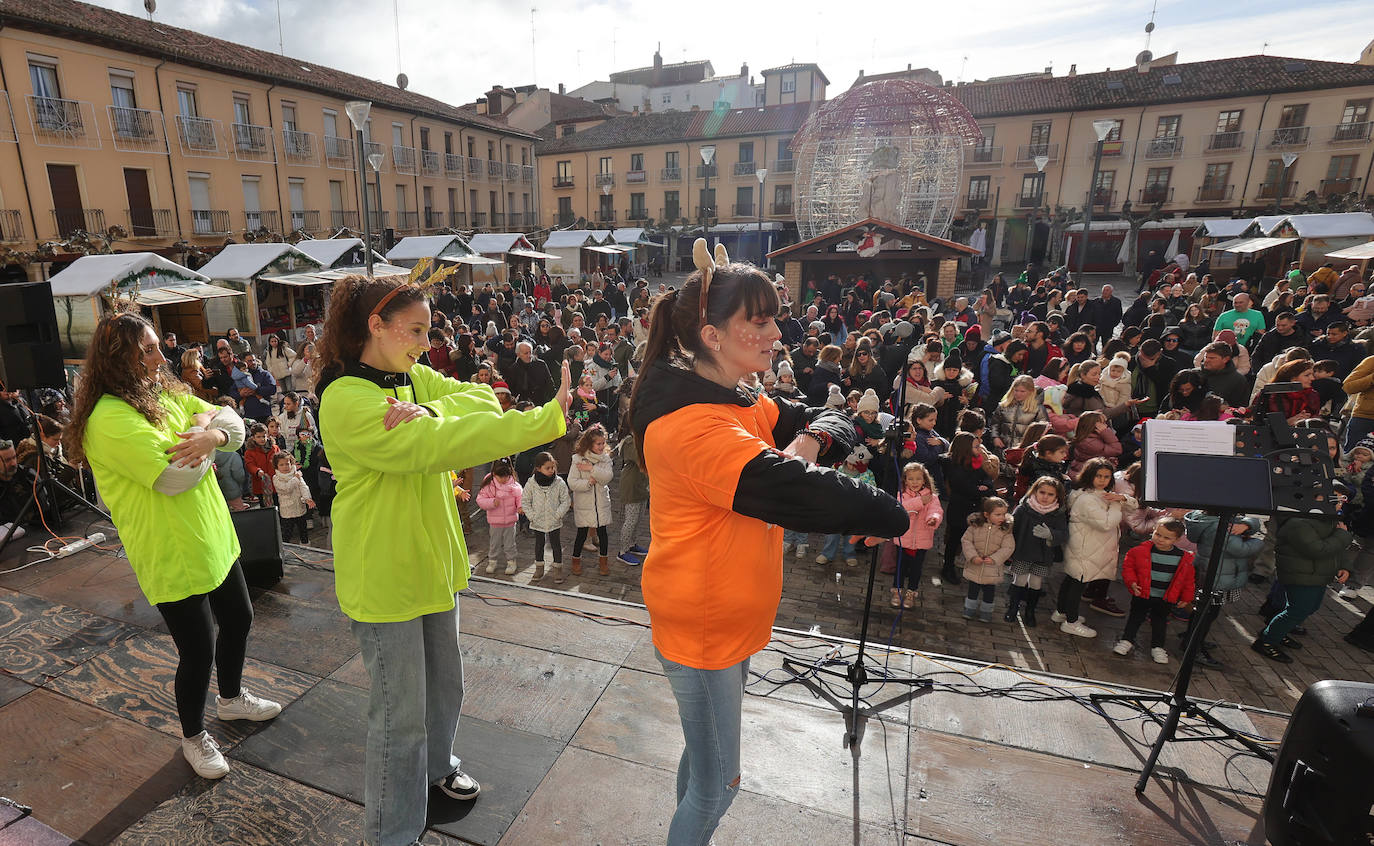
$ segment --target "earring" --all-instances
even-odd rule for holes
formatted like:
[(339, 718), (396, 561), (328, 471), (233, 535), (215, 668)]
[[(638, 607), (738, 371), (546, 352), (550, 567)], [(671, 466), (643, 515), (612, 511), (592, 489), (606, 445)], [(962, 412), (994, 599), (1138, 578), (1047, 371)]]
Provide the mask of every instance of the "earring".
[(714, 351), (719, 352), (721, 348), (719, 344), (718, 344), (713, 347)]

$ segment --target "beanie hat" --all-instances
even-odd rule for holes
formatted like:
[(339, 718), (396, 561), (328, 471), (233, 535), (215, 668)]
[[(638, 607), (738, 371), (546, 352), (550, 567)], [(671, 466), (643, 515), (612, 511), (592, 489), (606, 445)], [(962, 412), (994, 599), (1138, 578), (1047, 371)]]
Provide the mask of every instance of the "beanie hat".
[(811, 322), (808, 327), (809, 329), (813, 329), (819, 332), (825, 332), (825, 323), (819, 320)]
[(864, 392), (858, 403), (858, 412), (868, 411), (877, 412), (879, 409), (879, 399), (875, 392), (872, 388), (868, 388)]
[(1353, 448), (1364, 448), (1368, 449), (1372, 452), (1374, 452), (1374, 437), (1365, 437), (1358, 441)]
[(1129, 371), (1131, 363), (1131, 357), (1129, 353), (1121, 351), (1114, 354), (1108, 365), (1109, 368), (1118, 365)]
[(982, 330), (980, 325), (975, 323), (969, 326), (964, 335), (964, 340), (981, 340), (982, 336)]
[(942, 365), (943, 369), (962, 369), (963, 365), (961, 357), (957, 349), (951, 351), (946, 357)]
[(492, 384), (492, 390), (497, 394), (503, 394), (510, 395), (511, 391), (507, 383), (503, 381), (499, 381)]
[(828, 395), (824, 406), (828, 408), (840, 409), (845, 406), (845, 399), (838, 384), (834, 383), (830, 383), (828, 389)]
[(488, 337), (495, 337), (498, 333), (494, 321), (488, 321), (485, 328), (485, 335)]
[(780, 379), (785, 376), (794, 377), (794, 371), (790, 364), (785, 359), (780, 361), (777, 367), (777, 375)]

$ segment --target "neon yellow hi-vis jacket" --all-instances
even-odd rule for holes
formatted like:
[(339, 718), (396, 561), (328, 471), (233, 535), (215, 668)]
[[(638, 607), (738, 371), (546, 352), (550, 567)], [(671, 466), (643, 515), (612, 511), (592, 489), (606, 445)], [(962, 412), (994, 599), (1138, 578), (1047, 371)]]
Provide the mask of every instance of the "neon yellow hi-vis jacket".
[[(389, 374), (356, 364), (327, 386), (320, 400), (321, 435), (338, 485), (332, 512), (336, 593), (343, 613), (359, 622), (398, 622), (454, 608), (454, 593), (467, 586), (469, 567), (449, 471), (474, 466), (554, 440), (565, 432), (565, 419), (555, 401), (531, 411), (504, 413), (488, 385), (458, 382), (418, 363), (406, 374)], [(410, 420), (388, 431), (383, 428), (388, 396), (420, 404), (435, 415)]]

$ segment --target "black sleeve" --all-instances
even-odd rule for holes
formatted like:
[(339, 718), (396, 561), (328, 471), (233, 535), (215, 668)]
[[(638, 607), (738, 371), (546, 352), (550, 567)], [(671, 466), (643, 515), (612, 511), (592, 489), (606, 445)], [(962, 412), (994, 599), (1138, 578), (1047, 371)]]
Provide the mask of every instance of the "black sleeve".
[(738, 481), (732, 506), (733, 511), (793, 530), (835, 534), (858, 534), (879, 537), (899, 537), (907, 531), (909, 520), (907, 513), (893, 496), (834, 470), (817, 466), (774, 450), (765, 450), (745, 465)]
[(791, 442), (802, 429), (811, 426), (831, 436), (832, 440), (831, 448), (817, 458), (817, 463), (824, 465), (833, 465), (843, 460), (854, 448), (859, 441), (852, 421), (842, 412), (835, 409), (811, 406), (778, 396), (773, 399), (779, 410), (779, 417), (773, 429), (774, 443), (781, 449)]

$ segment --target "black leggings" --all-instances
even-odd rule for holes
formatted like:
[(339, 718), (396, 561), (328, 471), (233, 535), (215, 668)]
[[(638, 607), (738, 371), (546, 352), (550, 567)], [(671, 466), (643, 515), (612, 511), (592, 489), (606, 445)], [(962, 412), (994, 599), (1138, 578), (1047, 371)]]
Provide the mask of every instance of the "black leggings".
[[(573, 548), (573, 558), (580, 558), (583, 551), (583, 546), (589, 534), (589, 527), (579, 527), (577, 529)], [(608, 530), (606, 526), (599, 526), (595, 528), (600, 556), (607, 556), (609, 547)]]
[(1065, 576), (1058, 594), (1057, 610), (1064, 615), (1068, 623), (1079, 619), (1081, 601), (1085, 587), (1085, 583), (1073, 577)]
[(179, 659), (174, 686), (177, 707), (184, 737), (194, 737), (204, 730), (204, 713), (212, 662), (217, 670), (220, 697), (233, 698), (239, 696), (247, 639), (253, 616), (251, 601), (240, 564), (236, 560), (222, 584), (209, 593), (157, 605), (177, 648)]
[(545, 543), (546, 537), (552, 552), (553, 563), (562, 564), (562, 552), (559, 528), (548, 532), (535, 531), (535, 556), (536, 562), (545, 562)]
[(981, 601), (985, 603), (992, 603), (995, 598), (996, 584), (980, 584), (969, 581), (967, 587), (966, 598), (970, 600), (979, 600), (981, 595)]
[(893, 584), (893, 588), (906, 588), (915, 591), (920, 590), (923, 565), (927, 549), (911, 550), (898, 546), (896, 550), (896, 567)]

